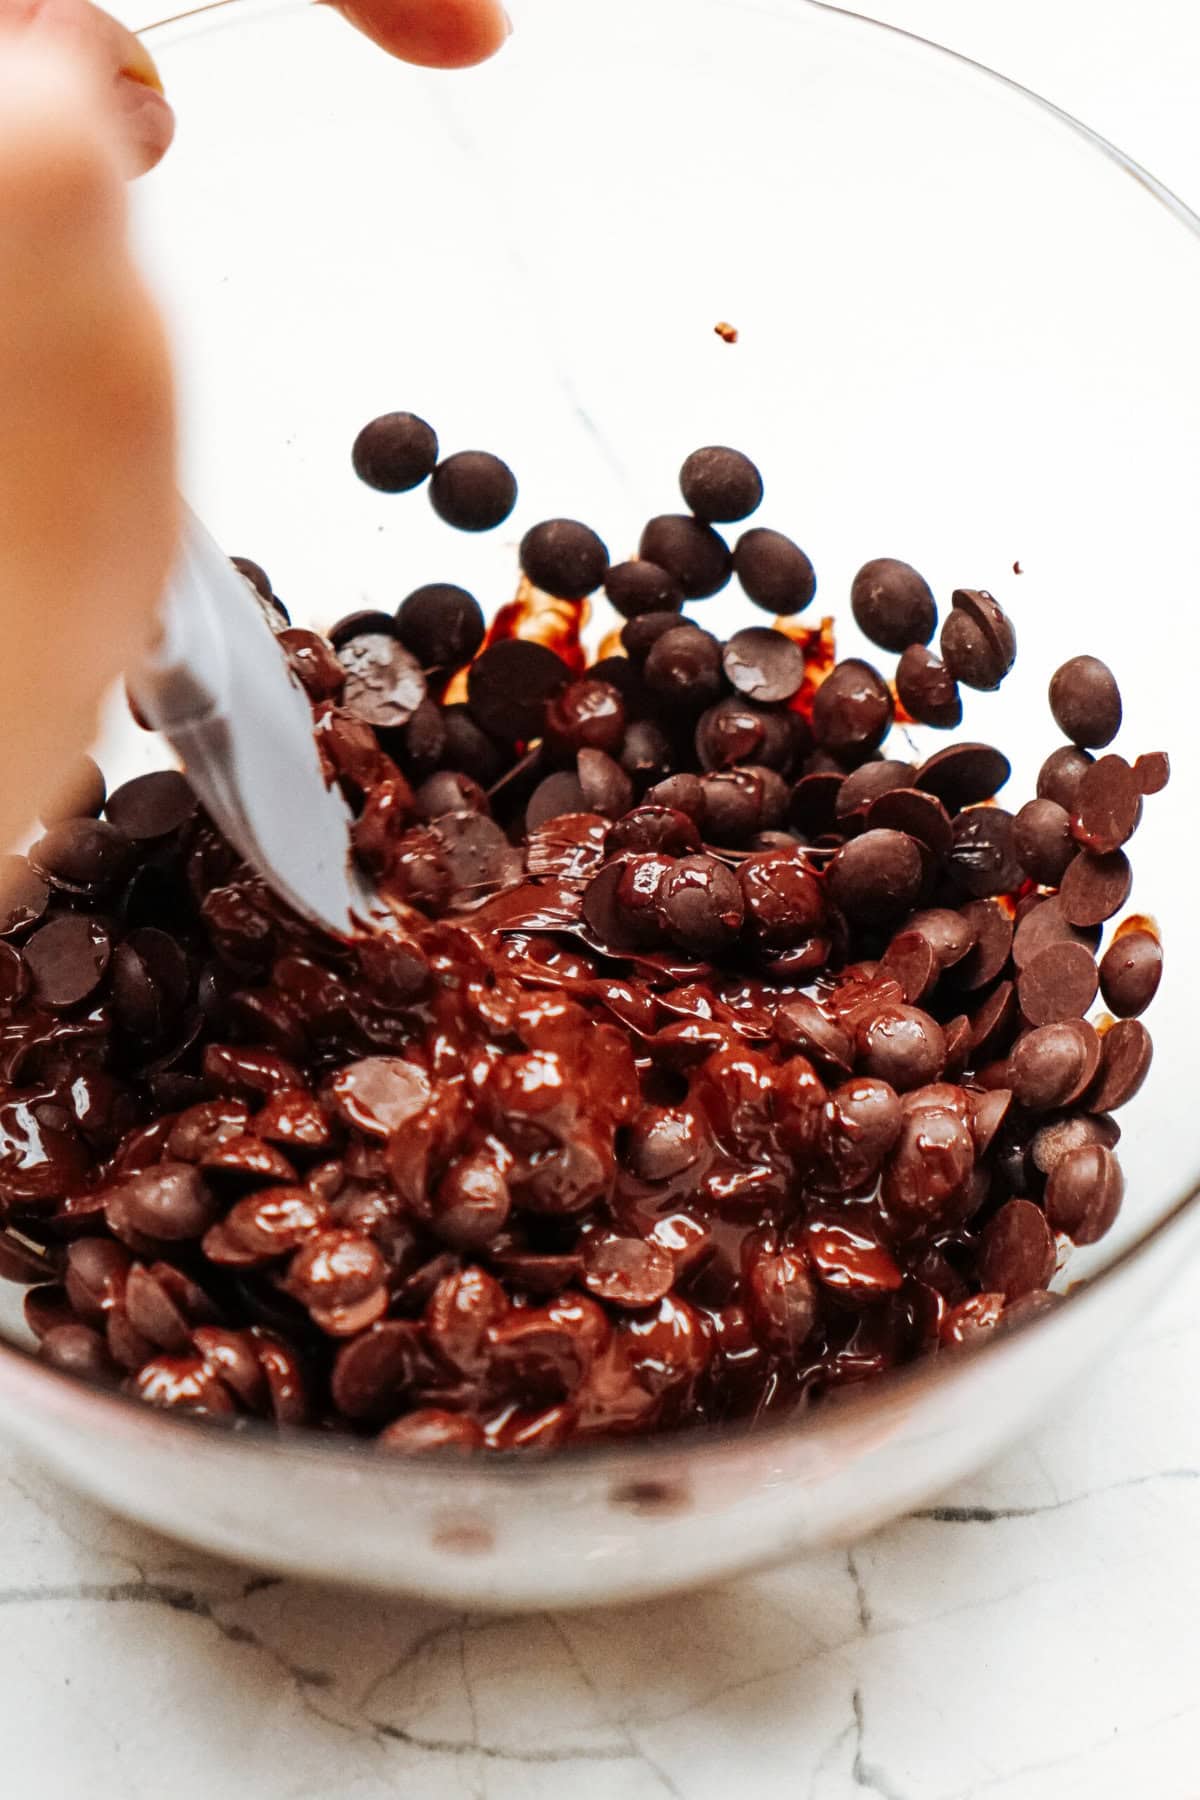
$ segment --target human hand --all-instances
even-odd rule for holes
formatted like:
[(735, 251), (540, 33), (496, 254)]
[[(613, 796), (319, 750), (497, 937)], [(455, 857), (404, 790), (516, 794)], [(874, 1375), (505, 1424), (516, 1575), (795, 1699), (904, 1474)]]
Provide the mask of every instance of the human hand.
[[(127, 247), (123, 176), (152, 166), (169, 146), (174, 122), (150, 55), (129, 31), (82, 0), (0, 0), (0, 544), (0, 850), (12, 843), (95, 734), (98, 704), (108, 686), (144, 649), (168, 572), (176, 536), (173, 389), (164, 333)], [(454, 68), (484, 59), (501, 45), (509, 27), (499, 0), (350, 0), (340, 9), (375, 42), (409, 61)]]

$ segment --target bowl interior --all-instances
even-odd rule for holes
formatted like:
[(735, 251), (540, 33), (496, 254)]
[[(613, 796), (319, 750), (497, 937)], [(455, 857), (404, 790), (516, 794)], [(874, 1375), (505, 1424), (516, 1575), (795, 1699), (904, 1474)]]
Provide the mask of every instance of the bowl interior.
[[(1091, 650), (1115, 666), (1127, 704), (1122, 750), (1169, 749), (1175, 775), (1136, 840), (1134, 905), (1159, 919), (1170, 971), (1152, 1016), (1159, 1068), (1128, 1117), (1122, 1151), (1131, 1198), (1094, 1264), (1131, 1241), (1196, 1181), (1200, 1155), (1184, 1095), (1197, 961), (1190, 929), (1195, 853), (1177, 821), (1196, 810), (1200, 770), (1189, 718), (1200, 631), (1186, 588), (1200, 423), (1200, 374), (1191, 352), (1200, 252), (1188, 224), (1129, 166), (1018, 89), (899, 35), (819, 6), (700, 0), (523, 0), (513, 43), (493, 66), (451, 77), (398, 68), (323, 9), (239, 4), (156, 31), (153, 44), (180, 117), (176, 148), (136, 195), (137, 230), (176, 335), (184, 402), (184, 491), (228, 549), (263, 561), (297, 621), (322, 626), (358, 606), (391, 608), (423, 581), (460, 581), (491, 611), (513, 596), (520, 533), (550, 514), (586, 517), (617, 555), (632, 554), (647, 516), (678, 509), (675, 470), (696, 444), (733, 442), (756, 457), (768, 482), (760, 518), (802, 541), (820, 576), (812, 617), (834, 614), (840, 653), (879, 656), (855, 632), (846, 602), (853, 571), (870, 556), (898, 555), (922, 568), (944, 605), (956, 585), (990, 587), (1017, 622), (1018, 667), (1000, 695), (968, 695), (964, 733), (1001, 744), (1015, 765), (1001, 804), (1019, 806), (1058, 736), (1045, 702), (1048, 674), (1067, 654)], [(522, 497), (510, 524), (480, 539), (450, 533), (420, 495), (381, 497), (354, 479), (348, 449), (368, 417), (408, 407), (434, 422), (444, 449), (493, 448), (518, 472)], [(115, 709), (100, 752), (117, 776), (164, 756)], [(718, 631), (765, 619), (732, 591), (688, 610)], [(590, 628), (595, 643), (617, 622), (599, 605)], [(913, 755), (942, 741), (915, 730)]]

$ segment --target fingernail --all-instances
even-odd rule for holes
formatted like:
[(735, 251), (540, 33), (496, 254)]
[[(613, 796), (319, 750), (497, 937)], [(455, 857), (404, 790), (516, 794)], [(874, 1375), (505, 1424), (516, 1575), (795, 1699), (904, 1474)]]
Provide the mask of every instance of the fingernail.
[(127, 57), (119, 71), (119, 76), (142, 84), (160, 95), (164, 93), (162, 80), (153, 58), (143, 44), (139, 41), (135, 41), (127, 53)]
[(142, 173), (156, 165), (169, 147), (175, 132), (174, 113), (158, 88), (149, 85), (138, 76), (123, 73), (116, 82), (116, 98), (122, 117), (122, 135), (135, 173)]

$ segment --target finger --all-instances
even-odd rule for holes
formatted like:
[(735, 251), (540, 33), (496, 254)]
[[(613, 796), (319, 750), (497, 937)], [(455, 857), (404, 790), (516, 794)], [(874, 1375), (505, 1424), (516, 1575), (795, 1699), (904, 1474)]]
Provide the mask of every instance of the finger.
[(29, 822), (39, 797), (54, 791), (71, 759), (95, 734), (98, 702), (115, 676), (141, 652), (150, 633), (155, 604), (165, 582), (175, 537), (174, 434), (170, 376), (162, 328), (131, 261), (126, 242), (123, 184), (105, 93), (87, 71), (56, 49), (20, 36), (0, 41), (0, 576), (0, 847), (6, 847)]
[(126, 173), (139, 175), (155, 165), (169, 146), (174, 133), (174, 116), (164, 96), (156, 65), (139, 38), (105, 12), (83, 0), (0, 0), (0, 28), (7, 26), (40, 37), (53, 39), (90, 58), (121, 122), (121, 140), (127, 160)]
[(500, 48), (512, 29), (501, 0), (343, 0), (340, 9), (355, 26), (390, 53), (411, 63), (448, 68), (465, 67), (488, 59)]

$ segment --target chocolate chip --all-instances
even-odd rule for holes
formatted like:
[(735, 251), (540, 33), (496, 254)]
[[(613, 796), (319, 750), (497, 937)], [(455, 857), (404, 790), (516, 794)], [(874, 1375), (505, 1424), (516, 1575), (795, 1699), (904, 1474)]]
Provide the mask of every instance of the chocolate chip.
[(972, 940), (969, 951), (956, 966), (954, 979), (957, 987), (967, 991), (976, 991), (987, 986), (1005, 971), (1014, 942), (1014, 929), (1012, 920), (1005, 908), (989, 898), (967, 903), (958, 916), (963, 926), (970, 931)]
[(835, 824), (837, 800), (846, 777), (840, 772), (821, 772), (804, 775), (797, 783), (793, 791), (789, 811), (791, 822), (810, 837), (817, 838), (832, 830)]
[(885, 924), (909, 912), (919, 891), (923, 873), (920, 853), (913, 839), (894, 830), (869, 830), (842, 847), (829, 866), (828, 882), (835, 901), (851, 919), (866, 924)]
[(446, 766), (468, 775), (486, 790), (495, 783), (506, 767), (505, 753), (476, 722), (465, 703), (445, 707), (440, 714), (445, 736), (444, 759)]
[(625, 738), (619, 757), (620, 764), (639, 789), (649, 786), (668, 775), (673, 761), (671, 743), (663, 729), (653, 721), (634, 719), (627, 726)]
[(1141, 785), (1132, 769), (1121, 756), (1109, 755), (1098, 760), (1083, 773), (1076, 796), (1075, 815), (1072, 827), (1075, 839), (1086, 849), (1100, 855), (1117, 850), (1131, 837), (1140, 819), (1142, 807)]
[(196, 815), (197, 805), (193, 792), (184, 775), (174, 770), (163, 770), (132, 778), (108, 796), (106, 810), (108, 819), (126, 838), (138, 842), (162, 839), (179, 830)]
[(498, 456), (482, 451), (462, 451), (452, 455), (437, 465), (430, 480), (429, 495), (435, 511), (448, 524), (463, 531), (480, 532), (494, 529), (510, 516), (517, 500), (517, 482), (510, 468)]
[(1163, 952), (1157, 939), (1149, 931), (1120, 929), (1100, 963), (1100, 985), (1105, 1004), (1119, 1018), (1136, 1017), (1146, 1010), (1156, 994), (1162, 976)]
[(839, 1073), (848, 1074), (854, 1062), (854, 1044), (848, 1032), (810, 997), (799, 994), (784, 1002), (776, 1011), (775, 1028), (780, 1044), (789, 1052), (822, 1064)]
[(916, 570), (907, 563), (890, 558), (880, 558), (867, 563), (858, 571), (851, 588), (851, 607), (860, 630), (877, 646), (899, 653), (914, 645), (926, 645), (932, 637), (936, 622), (936, 605), (929, 586)]
[(1011, 766), (1007, 758), (991, 746), (979, 743), (963, 743), (950, 746), (929, 758), (918, 771), (914, 784), (917, 788), (936, 795), (951, 812), (990, 800), (1009, 779)]
[(733, 561), (727, 543), (709, 526), (687, 515), (661, 515), (649, 521), (641, 535), (638, 557), (659, 566), (677, 583), (686, 599), (697, 600), (712, 596), (727, 585), (733, 569)]
[(97, 895), (116, 887), (129, 871), (134, 853), (129, 840), (111, 824), (99, 820), (74, 819), (52, 827), (31, 848), (28, 855), (33, 868), (54, 885), (76, 894)]
[(1049, 755), (1042, 764), (1037, 783), (1038, 798), (1054, 801), (1070, 815), (1074, 813), (1079, 789), (1083, 776), (1094, 761), (1088, 752), (1073, 745), (1064, 745)]
[(218, 1204), (201, 1173), (191, 1164), (166, 1162), (129, 1177), (106, 1195), (106, 1211), (111, 1227), (121, 1235), (127, 1230), (166, 1242), (195, 1240), (203, 1236), (216, 1217)]
[(1101, 1045), (1094, 1028), (1081, 1019), (1069, 1018), (1033, 1029), (1019, 1038), (1009, 1055), (1007, 1079), (1017, 1102), (1031, 1112), (1056, 1111), (1074, 1104), (1092, 1083), (1100, 1063)]
[(762, 501), (763, 485), (761, 475), (749, 458), (737, 450), (721, 446), (711, 446), (694, 451), (684, 462), (679, 477), (681, 493), (687, 506), (698, 519), (711, 523), (741, 521), (754, 512)]
[(468, 679), (468, 703), (475, 720), (489, 733), (507, 742), (526, 741), (541, 735), (547, 701), (569, 682), (569, 671), (560, 657), (547, 647), (529, 640), (501, 640), (484, 651), (472, 664)]
[(648, 614), (678, 611), (683, 603), (683, 588), (675, 577), (655, 563), (645, 560), (633, 560), (610, 566), (604, 577), (604, 588), (609, 601), (622, 617), (629, 620)]
[[(289, 666), (311, 701), (318, 702), (339, 698), (345, 685), (345, 669), (326, 641), (313, 631), (289, 628), (280, 632), (278, 641), (287, 654)], [(392, 622), (385, 617), (384, 630), (390, 635)]]
[(633, 800), (633, 786), (629, 777), (615, 760), (599, 749), (585, 748), (579, 751), (576, 761), (578, 778), (584, 801), (584, 809), (611, 818), (617, 818), (628, 810)]
[(1151, 796), (1164, 790), (1169, 783), (1170, 775), (1170, 763), (1166, 752), (1151, 752), (1138, 757), (1134, 764), (1134, 772), (1138, 780), (1141, 791), (1144, 796)]
[(778, 827), (783, 821), (788, 801), (787, 786), (774, 770), (748, 767), (716, 771), (702, 778), (702, 824), (706, 837), (716, 844), (740, 844), (756, 833)]
[(856, 659), (847, 659), (836, 666), (817, 691), (812, 707), (812, 727), (817, 743), (842, 761), (861, 760), (880, 744), (891, 727), (894, 709), (891, 695), (879, 674), (871, 665)]
[(1026, 1018), (1034, 1025), (1045, 1025), (1061, 1020), (1082, 1017), (1094, 1001), (1098, 988), (1098, 975), (1094, 959), (1087, 947), (1074, 943), (1052, 943), (1040, 951), (1026, 963), (1020, 974), (1018, 988), (1021, 1007)]
[(961, 1216), (976, 1155), (967, 1119), (947, 1104), (931, 1104), (910, 1109), (901, 1115), (899, 1133), (882, 1172), (881, 1198), (887, 1217), (901, 1235), (947, 1226)]
[[(975, 907), (973, 903), (958, 911), (947, 908), (926, 909), (913, 914), (906, 922), (905, 929), (919, 933), (928, 941), (941, 969), (959, 965), (972, 949), (979, 935)], [(990, 953), (985, 953), (981, 960), (990, 960)]]
[(939, 1079), (945, 1064), (945, 1041), (941, 1027), (930, 1015), (911, 1005), (883, 1006), (857, 1033), (863, 1071), (886, 1082), (900, 1093), (922, 1087)]
[(579, 600), (594, 592), (601, 584), (609, 565), (608, 551), (604, 543), (592, 529), (579, 521), (570, 519), (550, 519), (533, 526), (522, 539), (519, 553), (522, 570), (535, 587), (561, 598)]
[(1119, 690), (1111, 672), (1103, 662), (1093, 656), (1081, 655), (1071, 659), (1059, 667), (1052, 678), (1049, 691), (1050, 707), (1056, 722), (1064, 733), (1075, 745), (1091, 749), (1106, 747), (1118, 733), (1122, 718), (1122, 705)]
[(744, 591), (754, 603), (777, 615), (793, 616), (808, 607), (815, 595), (817, 582), (811, 561), (800, 547), (780, 531), (759, 527), (741, 534), (734, 551), (733, 568)]
[(1105, 855), (1095, 855), (1083, 850), (1072, 862), (1064, 875), (1060, 896), (1062, 913), (1069, 923), (1079, 928), (1099, 925), (1120, 910), (1128, 898), (1132, 881), (1130, 866), (1124, 852), (1118, 849)]
[(1012, 624), (992, 596), (984, 590), (956, 590), (952, 596), (952, 611), (942, 626), (940, 645), (943, 661), (955, 680), (976, 689), (987, 691), (998, 687), (1015, 661), (1016, 639)]
[[(355, 610), (342, 617), (325, 634), (329, 644), (335, 652), (354, 637), (362, 635), (395, 635), (395, 620), (392, 615), (375, 609)], [(291, 641), (308, 635), (295, 633)], [(340, 692), (340, 685), (331, 691)], [(306, 691), (311, 691), (306, 681)]]
[(686, 856), (699, 851), (701, 844), (700, 833), (694, 821), (688, 815), (673, 808), (651, 804), (645, 804), (631, 810), (612, 827), (605, 840), (605, 855), (614, 856), (624, 852), (639, 853), (660, 852), (668, 856)]
[(953, 844), (946, 861), (949, 874), (956, 884), (976, 899), (1013, 892), (1020, 885), (1024, 875), (1014, 853), (1013, 816), (1000, 806), (988, 805), (967, 808), (956, 814), (953, 823)]
[(420, 1328), (409, 1320), (389, 1320), (376, 1324), (340, 1348), (334, 1361), (331, 1386), (334, 1403), (348, 1419), (367, 1422), (384, 1420), (393, 1413), (429, 1368)]
[(1066, 918), (1061, 900), (1056, 896), (1045, 899), (1019, 920), (1013, 941), (1013, 959), (1019, 971), (1027, 966), (1032, 959), (1049, 945), (1078, 944), (1093, 952), (1099, 940), (1099, 934), (1076, 929)]
[(1054, 1274), (1055, 1252), (1053, 1236), (1041, 1210), (1028, 1199), (1011, 1199), (1004, 1204), (985, 1227), (980, 1241), (979, 1260), (980, 1277), (987, 1290), (1003, 1293), (1007, 1301), (1015, 1300), (1036, 1290), (1044, 1289)]
[(417, 661), (395, 637), (380, 633), (354, 637), (344, 644), (339, 653), (339, 660), (346, 672), (341, 704), (355, 717), (379, 729), (395, 728), (405, 725), (426, 697), (425, 678)]
[(486, 629), (482, 610), (474, 596), (461, 587), (447, 583), (431, 583), (418, 588), (408, 595), (396, 612), (394, 629), (401, 643), (424, 669), (456, 669), (470, 662), (482, 644)]
[(1053, 800), (1039, 798), (1026, 803), (1016, 815), (1013, 828), (1013, 850), (1024, 872), (1033, 880), (1045, 886), (1057, 886), (1079, 847), (1072, 837), (1070, 815)]
[(597, 1298), (622, 1308), (643, 1309), (654, 1305), (670, 1291), (675, 1277), (674, 1261), (665, 1250), (640, 1238), (610, 1237), (597, 1233), (585, 1239), (583, 1259), (583, 1285)]
[(49, 903), (49, 886), (21, 855), (0, 856), (0, 938), (21, 934), (42, 917)]
[(1118, 1162), (1111, 1149), (1101, 1144), (1089, 1144), (1073, 1149), (1059, 1158), (1050, 1172), (1045, 1191), (1046, 1215), (1052, 1227), (1068, 1236), (1078, 1245), (1090, 1244), (1099, 1240), (1110, 1228), (1118, 1213), (1124, 1196), (1124, 1179)]
[(924, 999), (936, 984), (941, 972), (941, 967), (929, 938), (916, 928), (900, 931), (892, 940), (879, 964), (879, 974), (897, 980), (906, 1003), (912, 1005)]
[(614, 756), (619, 750), (625, 737), (626, 717), (624, 701), (616, 688), (593, 677), (576, 680), (552, 698), (547, 707), (544, 724), (544, 734), (548, 747), (557, 755), (570, 758), (583, 748), (595, 748)]
[(1035, 1132), (1030, 1142), (1029, 1151), (1034, 1167), (1044, 1175), (1050, 1176), (1065, 1157), (1078, 1148), (1098, 1144), (1111, 1151), (1120, 1139), (1120, 1127), (1107, 1115), (1091, 1115), (1068, 1112), (1048, 1121)]
[(61, 915), (35, 931), (24, 947), (24, 958), (38, 999), (54, 1008), (75, 1006), (93, 995), (107, 973), (112, 947), (109, 932), (99, 920), (82, 915)]
[(659, 908), (665, 929), (674, 943), (688, 954), (706, 956), (732, 941), (741, 929), (744, 913), (744, 902), (737, 878), (723, 864), (708, 856), (701, 855), (684, 858), (676, 863), (663, 882), (659, 894)]
[(645, 660), (644, 671), (648, 688), (668, 706), (696, 711), (709, 704), (721, 690), (722, 652), (719, 640), (694, 625), (673, 622), (671, 628), (657, 638)]
[(837, 792), (835, 810), (837, 821), (844, 821), (857, 814), (863, 820), (872, 803), (882, 795), (908, 785), (912, 776), (912, 766), (894, 759), (881, 758), (864, 763), (847, 776)]
[(230, 560), (234, 566), (255, 589), (262, 599), (271, 602), (274, 598), (271, 580), (264, 568), (252, 559), (234, 555)]
[(527, 834), (539, 830), (551, 820), (567, 815), (585, 812), (587, 808), (582, 787), (576, 774), (569, 771), (559, 771), (547, 777), (535, 790), (525, 809), (525, 829)]
[(955, 829), (943, 804), (933, 795), (915, 788), (895, 787), (884, 793), (872, 802), (867, 813), (867, 826), (872, 829), (886, 828), (901, 831), (925, 845), (935, 857), (943, 858), (951, 854), (956, 838)]
[(433, 472), (438, 460), (438, 440), (435, 432), (424, 420), (409, 412), (397, 412), (379, 416), (361, 430), (353, 445), (352, 460), (355, 471), (361, 480), (380, 491), (393, 493), (411, 490), (427, 479)]
[(1013, 983), (1007, 979), (998, 983), (972, 1016), (970, 1023), (970, 1046), (976, 1066), (982, 1066), (992, 1059), (1004, 1056), (1011, 1045), (1018, 1023), (1017, 993)]
[(801, 688), (805, 674), (805, 659), (800, 646), (782, 633), (767, 627), (750, 627), (737, 632), (725, 645), (723, 656), (724, 671), (732, 686), (750, 699), (766, 704), (787, 700)]
[(912, 644), (902, 652), (896, 671), (896, 690), (900, 703), (914, 721), (942, 729), (953, 729), (962, 720), (962, 702), (956, 681), (943, 662), (922, 644)]
[(423, 1111), (430, 1101), (433, 1092), (429, 1076), (419, 1064), (400, 1057), (378, 1056), (350, 1063), (333, 1080), (330, 1091), (335, 1107), (346, 1122), (371, 1136), (386, 1139)]
[(1115, 1023), (1103, 1036), (1099, 1074), (1096, 1085), (1086, 1098), (1089, 1109), (1098, 1113), (1109, 1113), (1128, 1103), (1141, 1089), (1151, 1065), (1153, 1050), (1150, 1034), (1139, 1019), (1124, 1019)]
[(758, 942), (768, 950), (789, 950), (808, 942), (823, 924), (825, 911), (821, 887), (800, 851), (779, 849), (753, 854), (740, 863), (737, 874), (745, 905), (746, 921)]

